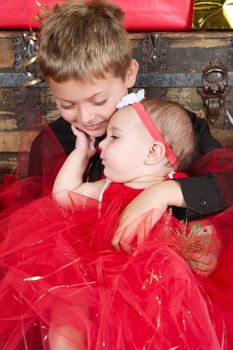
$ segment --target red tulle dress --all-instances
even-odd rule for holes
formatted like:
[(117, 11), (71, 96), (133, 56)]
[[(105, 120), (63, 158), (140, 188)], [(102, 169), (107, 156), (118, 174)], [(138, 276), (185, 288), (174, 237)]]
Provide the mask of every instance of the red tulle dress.
[[(190, 232), (188, 226), (174, 218), (168, 210), (153, 228), (151, 224), (155, 211), (151, 211), (126, 228), (130, 232), (136, 230), (150, 235), (138, 248), (134, 242), (131, 254), (114, 250), (111, 243), (122, 209), (141, 192), (119, 184), (112, 183), (105, 191), (101, 202), (73, 193), (64, 193), (67, 202), (65, 207), (56, 202), (48, 193), (57, 171), (64, 159), (64, 152), (59, 148), (57, 152), (57, 167), (53, 167), (45, 146), (44, 172), (42, 177), (34, 177), (19, 181), (11, 181), (0, 189), (0, 270), (1, 274), (0, 289), (0, 350), (58, 350), (53, 344), (53, 339), (61, 335), (67, 338), (74, 349), (143, 350), (208, 350), (224, 350), (233, 349), (233, 211), (232, 207), (205, 220), (199, 225), (212, 225), (216, 234), (223, 243), (216, 271), (209, 277), (203, 277), (191, 269), (189, 264), (196, 254), (206, 254), (210, 251), (212, 242), (201, 240)], [(189, 171), (191, 175), (203, 175), (213, 170), (218, 177), (218, 169), (231, 173), (233, 169), (233, 151), (221, 149), (211, 152), (196, 162)], [(219, 177), (219, 190), (224, 198), (233, 196)], [(75, 331), (83, 335), (83, 343), (81, 347)], [(70, 346), (63, 349), (71, 350)]]
[[(50, 349), (51, 334), (66, 334), (65, 329), (69, 326), (85, 335), (85, 347), (80, 347), (70, 332), (69, 336), (75, 349), (106, 349), (110, 350), (153, 349), (231, 349), (233, 328), (233, 285), (231, 277), (233, 271), (232, 248), (230, 244), (225, 249), (218, 269), (211, 278), (201, 277), (191, 270), (186, 261), (198, 248), (198, 242), (188, 238), (188, 229), (168, 211), (152, 229), (145, 243), (133, 249), (131, 253), (118, 252), (112, 248), (111, 240), (119, 219), (119, 215), (124, 208), (140, 191), (118, 184), (113, 183), (105, 190), (102, 203), (73, 193), (69, 193), (69, 207), (62, 207), (49, 196), (34, 200), (23, 206), (1, 221), (1, 235), (0, 258), (2, 273), (0, 288), (0, 349)], [(152, 211), (132, 225), (128, 230), (151, 230)]]

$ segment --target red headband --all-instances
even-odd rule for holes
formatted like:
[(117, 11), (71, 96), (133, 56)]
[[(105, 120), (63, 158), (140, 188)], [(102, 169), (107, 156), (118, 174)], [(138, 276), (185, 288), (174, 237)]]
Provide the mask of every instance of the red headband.
[(164, 145), (166, 150), (165, 155), (168, 160), (171, 164), (175, 171), (178, 168), (179, 164), (176, 154), (174, 153), (164, 138), (158, 130), (154, 124), (151, 118), (143, 106), (142, 103), (138, 102), (137, 103), (133, 103), (132, 106), (134, 107), (142, 121), (144, 125), (149, 132), (153, 138), (155, 140), (160, 142)]

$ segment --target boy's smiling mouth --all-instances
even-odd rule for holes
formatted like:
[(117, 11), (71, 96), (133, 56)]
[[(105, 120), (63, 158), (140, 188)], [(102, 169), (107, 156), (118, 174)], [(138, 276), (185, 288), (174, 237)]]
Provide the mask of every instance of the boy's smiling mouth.
[(94, 123), (90, 124), (83, 124), (84, 128), (88, 130), (96, 130), (103, 126), (103, 125), (107, 123), (105, 122), (99, 122), (101, 123), (92, 124)]

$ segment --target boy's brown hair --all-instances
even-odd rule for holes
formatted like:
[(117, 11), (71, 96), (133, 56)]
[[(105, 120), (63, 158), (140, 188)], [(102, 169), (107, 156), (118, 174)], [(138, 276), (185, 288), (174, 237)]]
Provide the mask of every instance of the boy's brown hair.
[(40, 67), (45, 77), (50, 77), (57, 82), (66, 81), (70, 79), (91, 80), (94, 78), (104, 78), (105, 73), (111, 73), (118, 77), (124, 79), (132, 57), (132, 50), (128, 34), (123, 25), (123, 19), (124, 15), (119, 7), (103, 0), (68, 0), (51, 8), (43, 8), (40, 16), (42, 23), (39, 38), (39, 61)]
[(155, 99), (153, 100), (146, 99), (141, 102), (150, 116), (154, 123), (156, 127), (169, 145), (176, 155), (180, 164), (178, 169), (181, 170), (187, 169), (187, 168), (192, 162), (195, 155), (196, 137), (194, 129), (190, 118), (186, 110), (182, 106), (175, 102), (166, 100)]

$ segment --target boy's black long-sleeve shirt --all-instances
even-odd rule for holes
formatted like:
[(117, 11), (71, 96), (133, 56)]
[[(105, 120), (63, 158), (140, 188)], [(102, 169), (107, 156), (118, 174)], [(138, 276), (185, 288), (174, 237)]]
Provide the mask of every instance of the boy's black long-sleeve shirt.
[[(187, 205), (187, 209), (174, 208), (174, 214), (179, 218), (183, 218), (194, 219), (220, 211), (225, 209), (233, 203), (224, 203), (224, 198), (221, 198), (221, 193), (220, 195), (218, 180), (214, 173), (210, 173), (204, 176), (198, 176), (182, 179), (176, 179), (180, 184), (185, 201)], [(221, 147), (217, 140), (210, 134), (208, 123), (205, 119), (199, 118), (193, 113), (188, 111), (190, 117), (197, 135), (197, 147), (198, 157), (199, 157), (213, 150)], [(67, 155), (75, 148), (75, 137), (72, 132), (70, 124), (60, 117), (56, 121), (52, 122), (49, 126), (53, 133), (59, 141), (63, 149)], [(42, 131), (36, 138), (33, 143), (31, 148), (29, 162), (29, 176), (40, 175), (42, 171), (41, 149), (44, 132)], [(89, 169), (89, 180), (92, 181), (98, 180), (102, 174), (103, 168), (98, 153), (92, 159)], [(226, 176), (230, 188), (232, 189), (233, 185), (233, 174), (224, 174), (223, 171), (222, 176)], [(51, 166), (54, 158), (52, 153), (50, 154), (51, 150), (48, 150), (48, 157), (52, 158), (49, 162)]]

